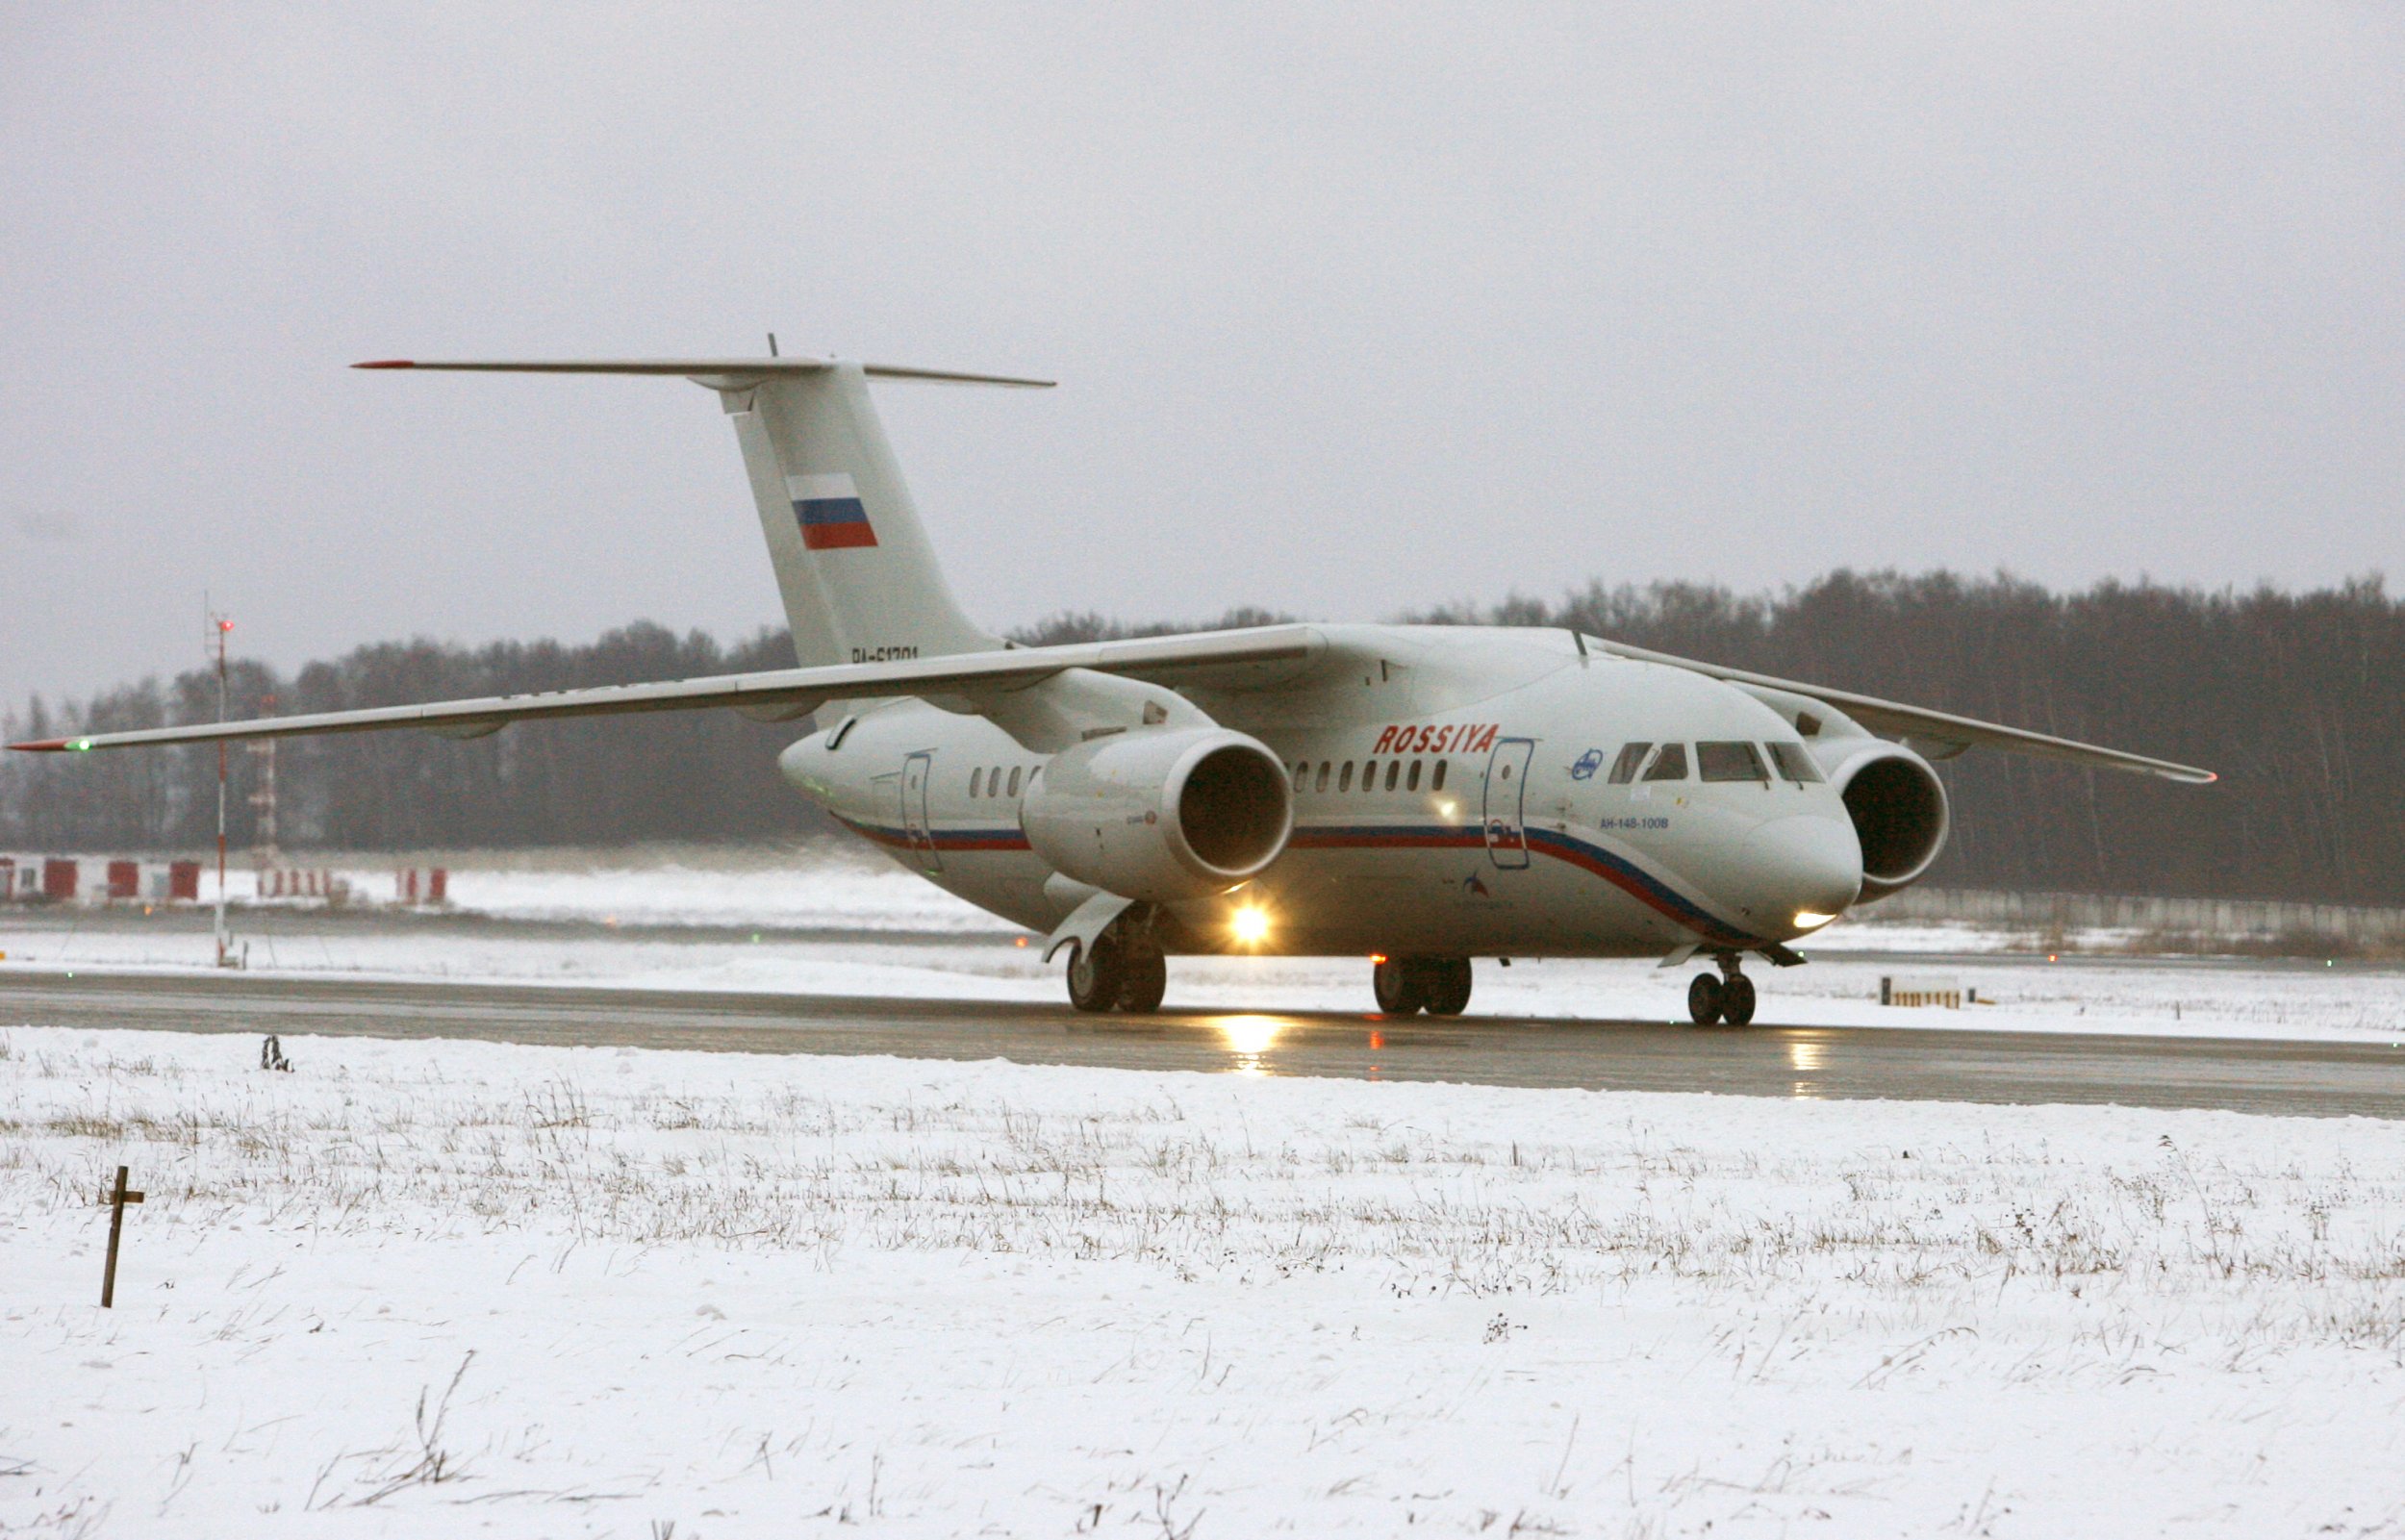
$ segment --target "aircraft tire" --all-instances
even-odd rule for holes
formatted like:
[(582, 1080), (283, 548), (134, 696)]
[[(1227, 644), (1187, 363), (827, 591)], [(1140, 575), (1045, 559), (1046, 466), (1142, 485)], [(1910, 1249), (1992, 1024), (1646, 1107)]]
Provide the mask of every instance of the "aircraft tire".
[(1380, 1011), (1387, 1016), (1410, 1016), (1420, 1011), (1426, 1003), (1426, 994), (1421, 971), (1410, 960), (1388, 958), (1375, 964), (1373, 979), (1374, 992)]
[(1755, 987), (1751, 979), (1740, 974), (1724, 981), (1721, 992), (1721, 1019), (1731, 1026), (1744, 1026), (1753, 1020), (1757, 1003)]
[(1090, 947), (1082, 943), (1076, 944), (1066, 974), (1071, 1003), (1079, 1011), (1093, 1013), (1107, 1012), (1119, 1003), (1126, 979), (1126, 955), (1118, 940), (1106, 931)]
[(1116, 1008), (1127, 1013), (1149, 1014), (1158, 1010), (1165, 993), (1166, 981), (1165, 956), (1157, 951), (1148, 950), (1130, 953), (1126, 957)]
[(1472, 996), (1473, 967), (1469, 958), (1435, 958), (1423, 960), (1423, 990), (1425, 1008), (1431, 1016), (1457, 1017), (1466, 1009)]
[(1724, 1004), (1722, 981), (1712, 973), (1698, 973), (1690, 983), (1688, 994), (1688, 1007), (1691, 1019), (1697, 1026), (1711, 1026), (1721, 1020)]

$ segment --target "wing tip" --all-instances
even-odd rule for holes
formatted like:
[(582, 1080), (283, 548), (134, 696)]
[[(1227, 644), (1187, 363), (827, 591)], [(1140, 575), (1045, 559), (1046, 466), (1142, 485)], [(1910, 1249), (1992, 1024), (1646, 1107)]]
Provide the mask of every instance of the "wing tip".
[(58, 739), (19, 742), (7, 745), (11, 750), (32, 752), (64, 752), (70, 747), (71, 740), (62, 738)]
[(407, 360), (380, 360), (355, 363), (350, 366), (356, 369), (409, 369), (417, 366), (415, 361)]

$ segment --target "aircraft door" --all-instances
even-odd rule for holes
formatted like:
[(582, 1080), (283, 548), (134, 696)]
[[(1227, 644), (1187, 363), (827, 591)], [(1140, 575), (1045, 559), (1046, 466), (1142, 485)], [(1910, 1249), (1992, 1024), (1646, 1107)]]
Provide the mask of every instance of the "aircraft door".
[(908, 844), (923, 870), (932, 872), (941, 871), (941, 863), (932, 836), (928, 814), (928, 786), (931, 775), (931, 752), (923, 751), (906, 756), (899, 787), (900, 821)]
[(1524, 738), (1500, 739), (1491, 754), (1484, 780), (1482, 820), (1485, 844), (1494, 866), (1505, 869), (1523, 869), (1531, 864), (1525, 817), (1527, 777), (1534, 741)]

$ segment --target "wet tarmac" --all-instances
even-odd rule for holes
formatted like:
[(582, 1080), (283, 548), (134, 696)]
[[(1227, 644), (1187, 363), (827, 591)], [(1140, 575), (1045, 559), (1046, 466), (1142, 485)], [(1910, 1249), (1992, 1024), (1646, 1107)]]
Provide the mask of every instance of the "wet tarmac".
[(1388, 1021), (1369, 1014), (1166, 1012), (1152, 1016), (1084, 1016), (1063, 1005), (629, 989), (11, 969), (0, 976), (0, 1025), (368, 1036), (772, 1053), (868, 1054), (1116, 1068), (1784, 1097), (2212, 1108), (2288, 1115), (2405, 1117), (2405, 1049), (2382, 1044), (1757, 1024), (1706, 1029), (1661, 1022), (1484, 1019)]

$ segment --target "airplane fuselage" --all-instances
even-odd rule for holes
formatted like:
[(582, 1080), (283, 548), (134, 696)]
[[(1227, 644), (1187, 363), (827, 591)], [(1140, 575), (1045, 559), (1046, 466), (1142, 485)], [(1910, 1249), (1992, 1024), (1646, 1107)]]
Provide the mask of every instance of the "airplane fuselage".
[[(1329, 627), (1346, 661), (1274, 690), (1181, 691), (1219, 725), (1257, 738), (1280, 758), (1293, 784), (1294, 830), (1282, 856), (1235, 893), (1175, 903), (1191, 949), (1306, 955), (1431, 952), (1488, 955), (1660, 956), (1685, 946), (1750, 950), (1803, 936), (1854, 901), (1862, 882), (1861, 845), (1844, 802), (1814, 768), (1796, 774), (1808, 744), (1795, 723), (1751, 694), (1685, 670), (1591, 654), (1563, 631), (1403, 626)], [(827, 728), (789, 747), (779, 765), (792, 783), (904, 867), (978, 906), (1040, 932), (1053, 928), (1093, 890), (1063, 880), (1030, 846), (1020, 814), (1047, 762), (990, 720), (904, 697), (822, 713)], [(1239, 908), (1262, 918), (1240, 926)]]

